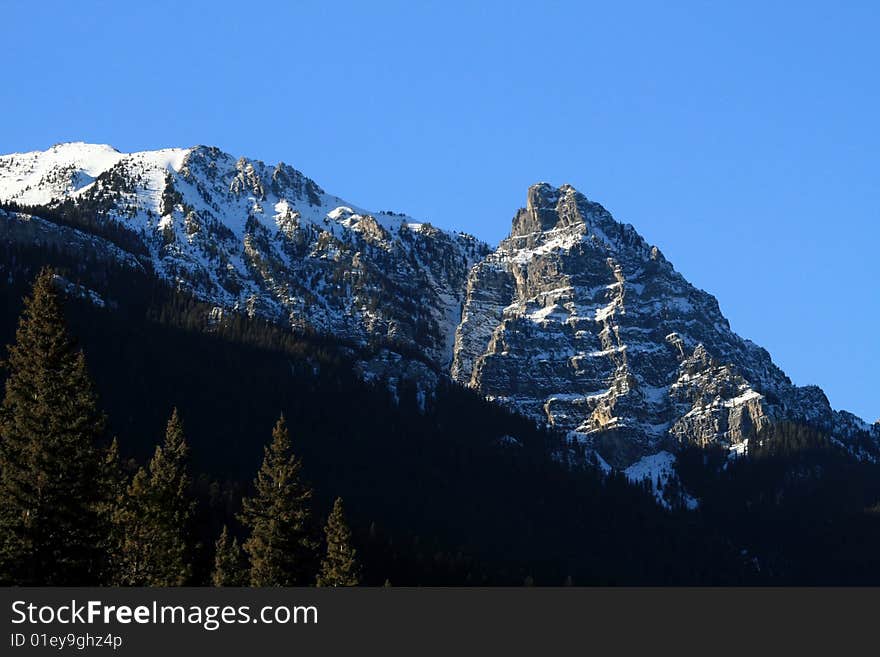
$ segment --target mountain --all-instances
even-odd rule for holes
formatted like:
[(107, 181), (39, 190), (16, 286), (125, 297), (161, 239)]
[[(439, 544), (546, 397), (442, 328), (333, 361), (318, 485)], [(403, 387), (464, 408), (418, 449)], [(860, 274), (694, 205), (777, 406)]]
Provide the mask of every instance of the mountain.
[(819, 387), (796, 387), (763, 349), (733, 333), (713, 297), (689, 284), (653, 245), (570, 186), (532, 185), (525, 207), (516, 213), (510, 234), (494, 251), (469, 235), (444, 231), (394, 212), (369, 212), (325, 192), (316, 183), (286, 164), (268, 165), (203, 146), (125, 154), (105, 145), (59, 144), (46, 151), (0, 156), (0, 233), (14, 240), (37, 240), (85, 253), (99, 248), (102, 257), (143, 269), (213, 305), (212, 317), (231, 311), (264, 318), (286, 327), (328, 335), (343, 344), (379, 346), (372, 357), (358, 361), (362, 377), (394, 382), (407, 377), (429, 390), (444, 375), (532, 418), (564, 431), (616, 468), (651, 477), (668, 467), (671, 454), (691, 445), (720, 447), (738, 456), (781, 421), (813, 427), (860, 459), (875, 459), (880, 452), (880, 424), (868, 425), (849, 413), (833, 410)]
[(130, 237), (122, 247), (146, 255), (156, 274), (225, 309), (260, 315), (280, 323), (326, 333), (361, 344), (380, 339), (421, 354), (434, 367), (448, 369), (467, 273), (489, 248), (471, 236), (443, 231), (394, 212), (369, 213), (325, 192), (317, 184), (283, 162), (271, 167), (259, 161), (233, 157), (215, 148), (202, 146), (125, 154), (105, 145), (66, 143), (46, 151), (0, 156), (0, 200), (20, 207), (55, 208), (93, 218)]
[(714, 297), (686, 282), (656, 247), (647, 243), (632, 226), (615, 221), (606, 210), (567, 185), (557, 189), (543, 183), (530, 187), (526, 206), (517, 213), (508, 239), (470, 271), (451, 373), (455, 380), (584, 439), (614, 466), (624, 468), (645, 457), (686, 444), (723, 446), (736, 455), (764, 428), (782, 419), (816, 427), (860, 454), (867, 448), (876, 456), (880, 425), (869, 426), (849, 413), (833, 411), (821, 388), (795, 386), (762, 348), (732, 332)]

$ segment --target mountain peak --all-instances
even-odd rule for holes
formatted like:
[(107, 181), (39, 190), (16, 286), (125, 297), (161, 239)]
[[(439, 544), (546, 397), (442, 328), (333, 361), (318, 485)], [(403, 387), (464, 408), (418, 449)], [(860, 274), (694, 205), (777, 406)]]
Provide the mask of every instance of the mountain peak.
[(539, 212), (543, 210), (554, 210), (561, 199), (574, 196), (579, 196), (583, 197), (574, 187), (569, 184), (564, 184), (559, 187), (555, 187), (549, 183), (545, 182), (539, 182), (529, 187), (527, 193), (527, 202), (526, 209), (533, 212)]
[[(540, 182), (528, 187), (526, 206), (518, 211), (513, 220), (510, 237), (527, 237), (559, 228), (561, 219), (560, 208), (563, 204), (570, 204), (573, 200), (575, 208), (577, 204), (576, 197), (585, 198), (568, 185), (557, 188), (546, 182)], [(562, 224), (567, 225), (572, 222), (568, 221)]]
[(610, 463), (620, 468), (665, 449), (674, 451), (677, 444), (716, 444), (740, 451), (761, 428), (780, 419), (818, 426), (843, 442), (868, 428), (832, 412), (827, 399), (818, 388), (797, 388), (773, 362), (767, 352), (732, 332), (714, 297), (690, 284), (632, 226), (616, 221), (607, 210), (568, 185), (557, 187), (544, 182), (529, 186), (526, 206), (516, 213), (510, 235), (469, 277), (466, 304), (458, 331), (452, 374), (456, 380), (531, 416), (568, 431), (594, 447)]
[(520, 209), (513, 218), (511, 230), (507, 242), (513, 240), (515, 247), (534, 246), (544, 242), (556, 244), (561, 241), (571, 246), (584, 236), (595, 236), (608, 242), (616, 241), (612, 236), (636, 235), (634, 229), (618, 222), (601, 205), (590, 200), (569, 183), (556, 187), (544, 181), (528, 187), (526, 207)]
[(59, 142), (51, 146), (49, 150), (54, 152), (75, 150), (89, 152), (105, 152), (120, 153), (120, 151), (111, 145), (107, 144), (93, 143), (81, 141), (71, 141), (67, 142)]

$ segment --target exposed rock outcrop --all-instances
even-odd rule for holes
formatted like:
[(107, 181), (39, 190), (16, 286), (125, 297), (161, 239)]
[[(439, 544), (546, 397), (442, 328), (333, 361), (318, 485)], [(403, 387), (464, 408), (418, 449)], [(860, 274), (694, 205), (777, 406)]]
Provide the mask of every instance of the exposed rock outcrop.
[(567, 185), (557, 189), (541, 183), (529, 189), (527, 205), (515, 215), (510, 236), (470, 273), (462, 321), (457, 330), (452, 376), (461, 383), (586, 440), (612, 465), (624, 468), (640, 457), (683, 444), (721, 444), (735, 450), (773, 419), (799, 421), (821, 427), (845, 441), (870, 430), (835, 416), (820, 389), (795, 387), (764, 350), (732, 332), (714, 297), (690, 285), (654, 246), (649, 245), (631, 226), (616, 222), (606, 210)]

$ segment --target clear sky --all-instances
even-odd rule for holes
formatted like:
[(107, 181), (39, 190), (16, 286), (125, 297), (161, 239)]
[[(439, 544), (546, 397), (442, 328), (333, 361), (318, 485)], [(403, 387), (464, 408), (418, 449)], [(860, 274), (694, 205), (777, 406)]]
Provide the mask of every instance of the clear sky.
[(736, 331), (766, 347), (797, 384), (821, 384), (834, 404), (872, 421), (880, 416), (880, 302), (880, 37), (880, 2), (433, 2), (159, 2), (65, 2), (1, 0), (0, 152), (42, 149), (62, 140), (109, 143), (123, 151), (206, 144), (269, 162), (285, 160), (330, 191), (366, 208), (402, 210), (446, 228), (465, 230), (493, 243), (504, 237), (530, 183), (572, 184), (655, 243), (688, 279), (716, 296)]

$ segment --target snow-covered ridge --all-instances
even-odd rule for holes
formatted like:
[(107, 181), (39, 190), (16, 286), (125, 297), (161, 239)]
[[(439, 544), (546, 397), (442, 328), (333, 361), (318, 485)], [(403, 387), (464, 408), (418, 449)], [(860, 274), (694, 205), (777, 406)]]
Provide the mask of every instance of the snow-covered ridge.
[(439, 367), (448, 366), (468, 269), (488, 248), (469, 235), (443, 231), (402, 214), (368, 211), (327, 192), (293, 167), (229, 155), (214, 147), (202, 146), (124, 153), (105, 145), (66, 143), (41, 151), (0, 156), (0, 201), (26, 206), (55, 206), (69, 198), (88, 211), (128, 229), (144, 243), (156, 273), (219, 305), (364, 342), (379, 338), (419, 348)]
[(0, 199), (28, 205), (46, 205), (68, 196), (77, 196), (91, 187), (97, 177), (114, 167), (124, 158), (140, 162), (152, 170), (172, 169), (179, 170), (187, 149), (168, 149), (125, 154), (108, 145), (72, 142), (53, 145), (49, 150), (0, 156)]

